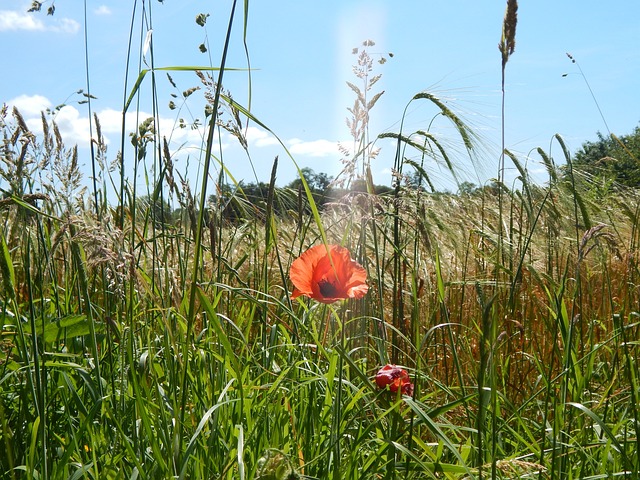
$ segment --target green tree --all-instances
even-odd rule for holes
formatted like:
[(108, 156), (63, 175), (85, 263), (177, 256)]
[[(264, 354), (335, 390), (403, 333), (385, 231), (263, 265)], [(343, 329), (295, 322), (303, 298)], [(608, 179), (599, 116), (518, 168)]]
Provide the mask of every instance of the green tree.
[(478, 187), (473, 183), (468, 181), (462, 181), (458, 186), (458, 193), (461, 195), (466, 196), (471, 195), (478, 191)]
[[(313, 196), (315, 202), (318, 207), (322, 207), (327, 201), (333, 178), (325, 173), (317, 173), (309, 167), (303, 167), (301, 172)], [(303, 191), (301, 178), (297, 178), (285, 186), (286, 188), (296, 191)]]
[[(328, 189), (333, 179), (334, 178), (324, 173), (317, 173), (309, 167), (303, 167), (301, 170), (302, 175), (305, 179), (310, 189), (314, 193), (325, 193)], [(302, 186), (302, 182), (300, 178), (297, 178), (287, 185), (287, 188), (296, 189)]]
[(616, 183), (627, 187), (640, 188), (640, 126), (637, 126), (631, 134), (619, 136), (612, 135), (606, 136), (598, 132), (598, 140), (594, 142), (585, 142), (575, 154), (573, 160), (573, 165), (576, 170), (587, 174), (590, 179), (599, 183)]

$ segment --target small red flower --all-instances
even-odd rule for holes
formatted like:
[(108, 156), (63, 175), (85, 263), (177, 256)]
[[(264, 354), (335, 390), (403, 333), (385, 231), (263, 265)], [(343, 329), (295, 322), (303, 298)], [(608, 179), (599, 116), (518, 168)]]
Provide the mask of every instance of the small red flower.
[(402, 393), (409, 396), (413, 395), (414, 386), (411, 381), (407, 371), (395, 365), (387, 364), (379, 370), (375, 378), (377, 386), (381, 389), (385, 389), (388, 385), (390, 391), (394, 393), (400, 389)]
[(349, 250), (338, 245), (326, 245), (322, 244), (310, 248), (292, 263), (290, 270), (290, 278), (295, 288), (291, 296), (292, 300), (302, 295), (307, 296), (323, 303), (332, 303), (340, 299), (355, 298), (361, 298), (367, 293), (368, 289), (366, 282), (367, 273), (363, 267), (355, 261), (351, 259)]

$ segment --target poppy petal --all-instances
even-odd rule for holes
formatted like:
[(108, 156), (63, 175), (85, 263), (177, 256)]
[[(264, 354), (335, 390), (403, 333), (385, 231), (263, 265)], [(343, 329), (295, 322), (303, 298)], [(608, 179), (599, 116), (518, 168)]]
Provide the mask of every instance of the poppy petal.
[(311, 248), (306, 251), (292, 263), (290, 270), (290, 278), (295, 288), (292, 298), (302, 295), (313, 295), (313, 290), (312, 283), (314, 271), (318, 263), (326, 254), (326, 249), (324, 245), (320, 245)]
[(360, 264), (351, 259), (349, 251), (343, 247), (337, 246), (334, 250), (337, 255), (338, 259), (334, 264), (336, 268), (337, 273), (340, 284), (343, 285), (347, 294), (353, 288), (357, 286), (366, 286), (367, 290), (366, 282), (367, 272)]

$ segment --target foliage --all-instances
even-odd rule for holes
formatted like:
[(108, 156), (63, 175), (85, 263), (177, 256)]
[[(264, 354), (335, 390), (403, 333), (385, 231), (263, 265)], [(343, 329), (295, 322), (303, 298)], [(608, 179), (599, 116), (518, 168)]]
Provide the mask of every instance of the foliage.
[[(333, 179), (332, 177), (325, 173), (317, 173), (309, 167), (303, 167), (301, 170), (302, 175), (311, 191), (316, 194), (325, 195), (330, 187)], [(302, 187), (302, 178), (297, 178), (288, 184), (287, 188), (296, 190)]]
[[(262, 182), (246, 182), (242, 180), (235, 185), (223, 184), (219, 185), (216, 193), (209, 196), (209, 205), (221, 212), (224, 219), (235, 222), (239, 220), (262, 218), (267, 205), (271, 201), (272, 213), (279, 218), (286, 218), (292, 214), (299, 215), (312, 213), (309, 200), (305, 195), (302, 181), (304, 177), (316, 207), (323, 210), (349, 201), (353, 195), (367, 193), (368, 189), (365, 180), (354, 180), (349, 189), (333, 186), (332, 177), (325, 173), (317, 173), (309, 167), (303, 167), (299, 177), (283, 187), (276, 187), (273, 192), (274, 198), (269, 200), (269, 184)], [(373, 185), (373, 194), (382, 195), (391, 193), (391, 188), (383, 185)]]
[(573, 167), (588, 177), (588, 181), (597, 185), (605, 184), (636, 188), (640, 188), (640, 126), (636, 126), (631, 134), (618, 136), (614, 135), (606, 136), (598, 132), (596, 141), (586, 141), (573, 157)]

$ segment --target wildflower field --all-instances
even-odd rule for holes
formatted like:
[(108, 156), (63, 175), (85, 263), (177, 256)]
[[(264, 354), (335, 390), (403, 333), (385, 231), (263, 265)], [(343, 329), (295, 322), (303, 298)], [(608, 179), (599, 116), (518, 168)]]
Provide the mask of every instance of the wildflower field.
[[(0, 298), (2, 326), (0, 344), (0, 478), (15, 479), (446, 479), (515, 478), (562, 479), (638, 478), (640, 292), (638, 258), (640, 197), (634, 189), (616, 188), (599, 195), (588, 176), (576, 168), (560, 134), (551, 141), (563, 157), (556, 160), (542, 148), (536, 152), (549, 173), (546, 184), (534, 184), (520, 159), (505, 148), (492, 184), (456, 194), (431, 191), (429, 164), (434, 161), (456, 172), (455, 154), (428, 131), (384, 133), (397, 141), (394, 184), (380, 193), (373, 182), (370, 167), (375, 158), (375, 138), (366, 124), (375, 103), (373, 65), (364, 44), (358, 57), (360, 71), (350, 123), (356, 147), (345, 166), (343, 182), (323, 204), (292, 156), (273, 159), (273, 173), (259, 201), (246, 196), (241, 184), (226, 174), (223, 153), (215, 150), (214, 131), (223, 127), (241, 138), (243, 124), (269, 125), (224, 91), (225, 56), (215, 69), (193, 71), (207, 91), (208, 135), (202, 145), (200, 185), (188, 185), (174, 169), (173, 153), (148, 119), (131, 137), (136, 171), (124, 171), (124, 150), (109, 158), (96, 116), (91, 163), (95, 171), (88, 186), (79, 169), (77, 148), (64, 144), (54, 121), (42, 114), (43, 135), (32, 133), (18, 110), (2, 109)], [(426, 103), (453, 126), (461, 152), (476, 156), (476, 135), (461, 118), (434, 94), (420, 91), (411, 101)], [(509, 0), (496, 59), (504, 77), (514, 50), (517, 2)], [(293, 162), (301, 175), (296, 189), (275, 186), (279, 162)], [(143, 70), (122, 109), (129, 108), (140, 84), (161, 73)], [(503, 176), (506, 162), (518, 169), (517, 183), (506, 186)], [(131, 180), (146, 177), (146, 189)]]

